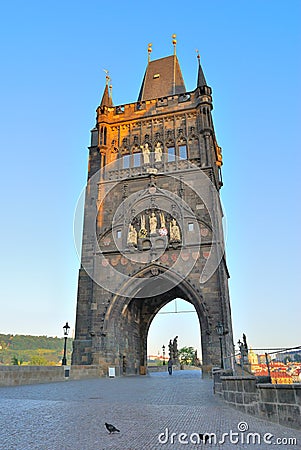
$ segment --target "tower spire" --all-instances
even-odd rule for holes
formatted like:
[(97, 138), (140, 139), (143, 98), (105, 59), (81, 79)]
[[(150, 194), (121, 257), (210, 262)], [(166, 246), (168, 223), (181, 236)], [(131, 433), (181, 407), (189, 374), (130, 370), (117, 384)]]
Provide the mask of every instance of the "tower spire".
[(197, 52), (198, 66), (198, 72), (197, 87), (200, 87), (207, 86), (206, 80), (202, 69), (200, 61), (200, 56), (198, 48), (196, 51)]
[[(100, 105), (101, 107), (106, 106), (108, 107), (113, 105), (112, 96), (112, 88), (111, 84), (109, 87), (109, 83), (111, 79), (109, 75), (109, 71), (105, 69), (103, 69), (106, 74), (106, 83), (102, 99)], [(109, 89), (110, 87), (110, 91), (109, 93)]]

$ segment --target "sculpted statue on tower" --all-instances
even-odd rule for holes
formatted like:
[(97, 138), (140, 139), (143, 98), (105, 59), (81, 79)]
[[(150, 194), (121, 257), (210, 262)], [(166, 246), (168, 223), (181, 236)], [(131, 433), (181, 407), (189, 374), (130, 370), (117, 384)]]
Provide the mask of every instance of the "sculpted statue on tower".
[(173, 219), (172, 220), (170, 223), (170, 241), (173, 242), (177, 242), (181, 241), (180, 231), (176, 221), (177, 220)]

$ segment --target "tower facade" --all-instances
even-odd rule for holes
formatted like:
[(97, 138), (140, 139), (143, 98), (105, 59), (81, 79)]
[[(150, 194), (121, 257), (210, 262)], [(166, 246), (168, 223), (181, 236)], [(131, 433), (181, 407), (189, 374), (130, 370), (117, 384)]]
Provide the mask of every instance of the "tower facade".
[(76, 325), (72, 363), (115, 367), (119, 373), (144, 373), (147, 362), (147, 336), (151, 322), (162, 307), (175, 298), (182, 298), (194, 305), (199, 321), (202, 346), (202, 362), (205, 369), (221, 364), (221, 356), (225, 367), (230, 366), (230, 356), (233, 352), (233, 343), (228, 281), (229, 276), (225, 260), (220, 199), (222, 154), (216, 140), (212, 118), (212, 91), (206, 82), (199, 58), (196, 89), (190, 92), (186, 90), (176, 52), (171, 56), (148, 62), (137, 102), (113, 106), (108, 77), (101, 103), (97, 109), (96, 126), (92, 129), (85, 203), (81, 263), (79, 274)]

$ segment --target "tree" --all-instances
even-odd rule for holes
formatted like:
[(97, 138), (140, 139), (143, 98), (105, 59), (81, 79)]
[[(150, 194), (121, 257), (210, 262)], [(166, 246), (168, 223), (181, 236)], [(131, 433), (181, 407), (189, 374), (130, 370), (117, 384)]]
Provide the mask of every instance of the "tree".
[(32, 356), (30, 363), (30, 365), (41, 366), (45, 366), (49, 365), (49, 363), (47, 359), (44, 356), (40, 355), (37, 354), (37, 355)]
[(193, 347), (184, 347), (179, 350), (179, 360), (181, 364), (189, 365), (193, 365), (194, 364), (196, 351)]
[(21, 358), (19, 361), (18, 357), (14, 356), (13, 356), (11, 360), (12, 365), (22, 365), (23, 361)]

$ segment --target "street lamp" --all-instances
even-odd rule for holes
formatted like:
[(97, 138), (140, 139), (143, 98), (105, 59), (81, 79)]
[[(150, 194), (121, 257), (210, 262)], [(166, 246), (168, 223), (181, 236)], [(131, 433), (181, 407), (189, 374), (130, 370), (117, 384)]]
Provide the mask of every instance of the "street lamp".
[(69, 332), (70, 326), (69, 327), (68, 322), (65, 322), (67, 323), (63, 326), (64, 334), (64, 352), (62, 361), (62, 365), (65, 366), (67, 363), (66, 355), (67, 343), (67, 337)]
[(162, 346), (163, 356), (163, 365), (165, 365), (165, 345)]
[(224, 366), (223, 357), (222, 340), (222, 336), (224, 335), (224, 327), (222, 323), (220, 322), (219, 321), (216, 327), (216, 331), (219, 337), (220, 343), (220, 347), (221, 363), (221, 367), (223, 370)]

